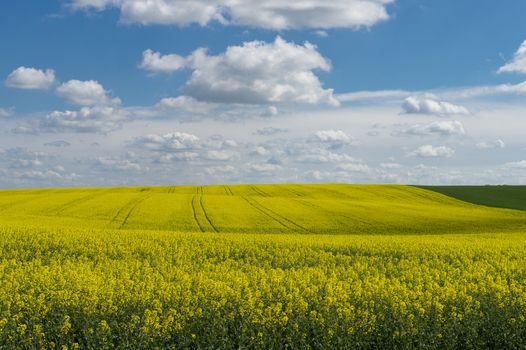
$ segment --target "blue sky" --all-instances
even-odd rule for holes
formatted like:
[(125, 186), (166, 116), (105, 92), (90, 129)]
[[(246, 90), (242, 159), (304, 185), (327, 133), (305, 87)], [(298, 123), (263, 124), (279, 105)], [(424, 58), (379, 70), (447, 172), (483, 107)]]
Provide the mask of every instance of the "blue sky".
[[(0, 162), (4, 176), (0, 186), (11, 187), (240, 182), (328, 182), (463, 183), (526, 183), (526, 145), (519, 130), (524, 130), (526, 57), (519, 48), (526, 39), (526, 2), (517, 0), (497, 4), (493, 1), (352, 0), (296, 2), (292, 7), (287, 1), (219, 0), (194, 2), (195, 11), (179, 0), (66, 0), (62, 1), (6, 0), (0, 13), (0, 39), (4, 46), (0, 67), (0, 131)], [(146, 64), (146, 49), (158, 60)]]

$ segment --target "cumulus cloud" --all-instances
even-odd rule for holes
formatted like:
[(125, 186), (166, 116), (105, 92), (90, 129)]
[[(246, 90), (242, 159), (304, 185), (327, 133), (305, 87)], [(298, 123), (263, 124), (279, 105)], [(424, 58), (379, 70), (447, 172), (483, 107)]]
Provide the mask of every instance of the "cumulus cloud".
[(348, 172), (350, 172), (367, 173), (371, 171), (370, 167), (368, 165), (361, 163), (344, 163), (346, 164), (342, 164), (338, 165), (337, 169)]
[(43, 160), (49, 158), (49, 155), (43, 152), (35, 152), (23, 147), (13, 147), (15, 148), (0, 149), (0, 161), (3, 161), (7, 163), (9, 168), (28, 168), (39, 167), (43, 165)]
[(315, 0), (304, 2), (292, 2), (285, 0), (275, 0), (271, 2), (252, 0), (196, 0), (192, 1), (180, 0), (70, 0), (70, 6), (75, 9), (91, 9), (99, 11), (109, 8), (119, 8), (121, 15), (121, 21), (125, 23), (138, 23), (144, 25), (150, 25), (155, 24), (185, 26), (192, 24), (197, 24), (205, 26), (213, 22), (225, 25), (238, 25), (276, 30), (303, 28), (316, 28), (320, 29), (337, 28), (351, 28), (370, 27), (379, 22), (389, 19), (389, 14), (386, 7), (395, 0), (335, 0), (331, 1)]
[(237, 153), (228, 151), (218, 150), (208, 150), (206, 154), (206, 159), (216, 161), (229, 161), (234, 159), (237, 158)]
[(522, 169), (526, 169), (526, 160), (522, 160), (520, 161), (514, 162), (510, 162), (505, 164), (505, 167), (510, 168)]
[(44, 144), (44, 146), (49, 147), (64, 148), (69, 147), (72, 145), (68, 142), (63, 140), (58, 140), (50, 142)]
[(408, 154), (408, 156), (414, 156), (426, 158), (448, 158), (454, 155), (455, 151), (451, 148), (446, 146), (423, 145)]
[(115, 104), (119, 104), (120, 100), (116, 98), (112, 99), (109, 91), (105, 90), (103, 86), (98, 82), (93, 80), (85, 81), (71, 80), (60, 85), (56, 90), (57, 94), (69, 102), (81, 106), (97, 106)]
[(162, 98), (162, 100), (156, 105), (160, 108), (166, 111), (175, 110), (179, 110), (190, 113), (195, 114), (205, 114), (209, 113), (212, 109), (216, 107), (212, 104), (204, 102), (199, 101), (191, 97), (182, 95), (184, 96)]
[(284, 133), (288, 132), (288, 129), (271, 127), (264, 127), (264, 128), (256, 130), (255, 134), (262, 136), (272, 136), (277, 134)]
[(526, 39), (521, 45), (514, 55), (513, 59), (509, 62), (502, 66), (498, 69), (498, 73), (509, 73), (513, 72), (518, 73), (526, 73)]
[(254, 172), (261, 173), (271, 174), (275, 172), (283, 169), (283, 167), (279, 165), (275, 164), (267, 163), (257, 163), (255, 164), (249, 164), (249, 167), (250, 171)]
[(16, 135), (38, 135), (39, 133), (38, 128), (34, 125), (29, 124), (25, 125), (20, 125), (20, 124), (10, 130), (10, 132)]
[(324, 30), (317, 30), (313, 33), (317, 36), (321, 38), (325, 38), (329, 36), (328, 32)]
[(403, 129), (395, 133), (399, 134), (411, 136), (426, 136), (436, 134), (434, 135), (446, 136), (465, 135), (465, 130), (463, 125), (461, 122), (454, 120), (446, 121), (437, 121), (427, 124), (416, 124)]
[(329, 147), (334, 148), (338, 148), (351, 143), (353, 139), (341, 130), (321, 130), (316, 132), (315, 132), (313, 136), (313, 140), (319, 142), (329, 145)]
[(192, 134), (181, 132), (172, 132), (174, 133), (158, 134), (150, 134), (135, 138), (133, 145), (140, 148), (155, 151), (162, 152), (185, 151), (199, 149), (201, 143), (199, 137)]
[(353, 162), (356, 160), (348, 154), (341, 153), (337, 153), (329, 151), (325, 149), (317, 148), (302, 151), (305, 152), (298, 156), (294, 157), (294, 161), (302, 163), (334, 163), (349, 162)]
[(12, 108), (0, 108), (0, 118), (3, 118), (12, 116), (13, 114), (14, 113)]
[(430, 95), (422, 97), (414, 96), (406, 98), (402, 105), (403, 113), (408, 114), (424, 114), (444, 116), (447, 115), (466, 115), (470, 113), (467, 108), (447, 102), (443, 101), (439, 101), (436, 97)]
[(237, 142), (231, 139), (227, 139), (220, 135), (215, 135), (203, 140), (193, 134), (182, 132), (172, 132), (164, 134), (150, 134), (134, 138), (130, 145), (135, 148), (147, 153), (149, 158), (158, 163), (167, 163), (175, 161), (193, 161), (197, 160), (204, 161), (223, 162), (236, 160), (240, 158), (240, 154), (236, 150), (239, 146)]
[(140, 172), (146, 170), (140, 164), (135, 161), (127, 159), (122, 159), (115, 157), (98, 157), (96, 160), (96, 166), (101, 167), (108, 170), (113, 170), (129, 172)]
[(165, 55), (161, 55), (161, 53), (153, 51), (149, 49), (143, 52), (143, 56), (142, 61), (139, 65), (139, 69), (140, 68), (153, 73), (170, 73), (184, 68), (187, 63), (185, 58), (176, 54)]
[[(185, 94), (203, 102), (253, 104), (269, 104), (293, 102), (314, 104), (321, 103), (337, 106), (339, 102), (334, 98), (332, 89), (324, 89), (318, 77), (314, 74), (314, 70), (330, 71), (331, 67), (329, 61), (320, 54), (315, 46), (307, 42), (301, 46), (285, 41), (281, 37), (277, 37), (274, 42), (269, 43), (258, 41), (246, 42), (239, 46), (230, 46), (224, 53), (217, 55), (209, 55), (206, 49), (198, 49), (185, 59), (185, 67), (192, 71), (191, 77), (186, 83), (184, 89)], [(166, 67), (165, 72), (172, 71)]]
[(402, 165), (397, 163), (381, 163), (380, 166), (380, 168), (385, 169), (390, 169), (390, 170), (394, 169), (398, 169), (402, 167)]
[(260, 156), (267, 156), (271, 154), (271, 152), (264, 147), (262, 146), (256, 146), (250, 153), (251, 155)]
[(84, 107), (77, 111), (54, 111), (50, 113), (41, 121), (40, 126), (42, 130), (54, 132), (68, 132), (91, 133), (107, 133), (119, 129), (129, 116), (129, 113), (123, 109), (109, 106), (95, 106), (93, 107)]
[(51, 69), (43, 70), (21, 66), (14, 70), (7, 78), (5, 82), (6, 86), (13, 88), (24, 89), (40, 89), (44, 90), (49, 88), (55, 81), (55, 72)]
[(226, 166), (222, 166), (206, 167), (205, 169), (206, 173), (210, 175), (225, 174), (234, 174), (238, 172), (237, 168), (234, 167), (230, 165), (224, 165)]
[(479, 149), (492, 149), (505, 148), (505, 142), (499, 139), (498, 140), (492, 141), (482, 141), (476, 144), (475, 147)]

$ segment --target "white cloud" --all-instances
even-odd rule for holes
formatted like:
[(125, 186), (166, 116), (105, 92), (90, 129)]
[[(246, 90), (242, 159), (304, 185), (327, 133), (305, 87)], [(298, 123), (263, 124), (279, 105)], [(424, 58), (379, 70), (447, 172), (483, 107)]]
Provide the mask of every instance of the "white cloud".
[(143, 57), (142, 61), (139, 65), (139, 69), (140, 68), (153, 73), (170, 73), (182, 69), (186, 66), (186, 59), (183, 57), (176, 54), (164, 55), (164, 56), (157, 52), (148, 49), (143, 52)]
[(521, 160), (523, 161), (511, 162), (507, 163), (506, 162), (505, 167), (509, 168), (526, 169), (526, 160)]
[(293, 158), (296, 162), (307, 163), (329, 163), (352, 162), (356, 160), (347, 154), (337, 153), (332, 152), (325, 149), (313, 149), (309, 150), (306, 150), (305, 153)]
[(402, 167), (402, 165), (397, 163), (381, 163), (380, 166), (380, 168), (385, 169), (398, 169)]
[(12, 72), (7, 78), (5, 82), (7, 86), (12, 88), (27, 89), (48, 89), (55, 81), (55, 74), (54, 70), (50, 69), (45, 70), (41, 70), (34, 68), (30, 68), (21, 66)]
[(200, 140), (196, 135), (179, 132), (172, 132), (174, 133), (158, 134), (150, 134), (135, 138), (133, 144), (138, 147), (149, 150), (155, 151), (170, 152), (177, 151), (194, 150), (200, 148)]
[(121, 13), (121, 21), (125, 23), (137, 23), (145, 25), (155, 24), (185, 26), (196, 23), (202, 26), (215, 22), (227, 25), (239, 25), (277, 30), (300, 28), (349, 28), (370, 27), (389, 18), (386, 6), (395, 0), (335, 0), (331, 1), (317, 0), (292, 2), (285, 0), (262, 1), (254, 0), (195, 0), (191, 1), (183, 0), (70, 0), (70, 5), (75, 9), (93, 9), (99, 11), (109, 8), (118, 8)]
[(449, 89), (442, 92), (443, 96), (455, 98), (474, 98), (486, 96), (497, 95), (518, 95), (526, 93), (526, 81), (520, 83), (514, 84), (502, 84), (490, 86), (481, 86), (468, 88), (458, 89)]
[(336, 98), (341, 102), (351, 102), (373, 100), (397, 100), (401, 98), (406, 98), (413, 93), (409, 91), (399, 90), (379, 90), (377, 91), (358, 91), (349, 93), (345, 93), (336, 95)]
[(320, 142), (327, 144), (332, 148), (338, 148), (351, 143), (353, 139), (341, 130), (322, 130), (314, 133), (314, 140)]
[(498, 69), (498, 73), (508, 73), (512, 72), (519, 73), (526, 73), (526, 39), (521, 45), (514, 55), (513, 59)]
[(293, 102), (314, 104), (321, 103), (337, 106), (339, 102), (334, 98), (332, 89), (324, 89), (318, 77), (314, 74), (314, 70), (330, 71), (331, 67), (329, 61), (320, 54), (315, 46), (307, 42), (303, 45), (298, 45), (285, 41), (281, 37), (277, 37), (274, 42), (269, 43), (258, 41), (246, 42), (239, 46), (231, 46), (223, 53), (217, 56), (209, 55), (205, 49), (199, 49), (186, 58), (185, 67), (192, 70), (191, 78), (186, 82), (184, 89), (185, 94), (201, 101), (221, 103), (260, 104), (269, 104)]
[(13, 113), (13, 108), (0, 108), (0, 118), (3, 118), (12, 116), (14, 112)]
[[(342, 103), (349, 102), (380, 102), (384, 103), (388, 102), (392, 103), (402, 98), (407, 99), (412, 99), (406, 105), (407, 109), (416, 113), (420, 110), (426, 111), (427, 110), (435, 111), (458, 112), (455, 114), (469, 114), (469, 110), (464, 107), (445, 102), (441, 106), (440, 99), (468, 99), (486, 96), (501, 95), (518, 95), (526, 93), (526, 81), (520, 83), (514, 84), (509, 83), (496, 85), (456, 88), (438, 89), (426, 91), (385, 90), (371, 91), (359, 91), (347, 93), (341, 93), (334, 96)], [(420, 101), (428, 99), (431, 100), (430, 106), (420, 106)], [(424, 114), (424, 111), (419, 113)]]
[(48, 142), (43, 145), (47, 147), (52, 147), (63, 148), (71, 146), (72, 145), (68, 142), (63, 140), (55, 140), (57, 141)]
[(118, 129), (128, 119), (128, 112), (122, 109), (108, 106), (97, 106), (93, 107), (84, 107), (77, 111), (55, 111), (47, 115), (41, 122), (41, 129), (54, 132), (69, 132), (90, 133), (94, 132), (101, 133), (106, 133)]
[(479, 149), (490, 149), (505, 148), (505, 144), (502, 140), (498, 139), (499, 140), (491, 141), (483, 141), (476, 144), (475, 147)]
[(347, 163), (343, 164), (339, 164), (338, 169), (343, 171), (350, 172), (367, 173), (371, 171), (371, 169), (366, 164), (360, 163)]
[(271, 154), (271, 152), (264, 147), (262, 146), (256, 146), (253, 151), (250, 152), (251, 155), (262, 156), (267, 156)]
[(417, 149), (407, 155), (410, 156), (414, 156), (428, 158), (437, 158), (442, 157), (447, 158), (453, 156), (455, 152), (454, 150), (446, 146), (439, 146), (427, 145), (423, 145)]
[(255, 134), (262, 136), (272, 136), (281, 133), (285, 133), (289, 131), (287, 129), (272, 127), (264, 127), (264, 128), (256, 130)]
[(120, 100), (116, 98), (111, 100), (110, 96), (110, 92), (104, 89), (104, 88), (99, 82), (92, 80), (87, 81), (71, 80), (60, 85), (57, 89), (57, 94), (69, 102), (81, 106), (94, 106), (99, 105), (99, 106), (111, 104), (120, 104)]
[(463, 125), (461, 122), (454, 120), (449, 120), (447, 121), (437, 121), (424, 125), (420, 124), (416, 124), (406, 128), (398, 132), (400, 134), (412, 136), (423, 136), (435, 134), (442, 136), (465, 135), (465, 130)]
[(465, 107), (457, 105), (444, 101), (440, 101), (433, 96), (422, 96), (424, 97), (413, 96), (406, 98), (402, 105), (403, 113), (410, 114), (427, 114), (443, 116), (448, 115), (466, 115), (470, 113)]
[(198, 159), (199, 158), (199, 154), (195, 152), (177, 151), (177, 153), (169, 153), (165, 154), (159, 153), (157, 158), (153, 160), (155, 161), (153, 162), (162, 163), (169, 163), (175, 161), (193, 161)]
[(30, 125), (18, 125), (10, 130), (12, 134), (21, 135), (38, 135), (38, 129), (34, 125), (28, 124)]
[(134, 161), (127, 159), (121, 159), (113, 157), (98, 157), (96, 160), (96, 164), (101, 167), (108, 169), (128, 172), (131, 171), (136, 172), (140, 172), (148, 169), (143, 169), (143, 167), (138, 163)]
[(14, 147), (16, 148), (0, 149), (0, 160), (8, 162), (8, 168), (30, 168), (39, 167), (44, 165), (43, 160), (49, 158), (49, 155), (43, 152), (36, 152), (20, 147)]
[(209, 175), (226, 174), (234, 174), (238, 172), (236, 168), (232, 166), (228, 165), (224, 165), (226, 166), (221, 166), (209, 167), (205, 168), (205, 170)]
[(283, 169), (282, 166), (276, 164), (264, 163), (258, 163), (254, 164), (249, 164), (249, 168), (252, 172), (263, 173), (272, 173), (280, 170)]
[(191, 97), (182, 95), (184, 96), (163, 98), (157, 105), (162, 109), (166, 111), (173, 109), (181, 110), (187, 112), (194, 114), (205, 114), (211, 111), (215, 107), (214, 104), (199, 101)]
[(205, 158), (209, 160), (220, 161), (229, 161), (235, 159), (237, 156), (237, 154), (233, 152), (218, 150), (211, 150), (207, 151), (206, 156)]
[(318, 30), (314, 32), (315, 35), (321, 38), (325, 38), (329, 36), (328, 32), (324, 30)]

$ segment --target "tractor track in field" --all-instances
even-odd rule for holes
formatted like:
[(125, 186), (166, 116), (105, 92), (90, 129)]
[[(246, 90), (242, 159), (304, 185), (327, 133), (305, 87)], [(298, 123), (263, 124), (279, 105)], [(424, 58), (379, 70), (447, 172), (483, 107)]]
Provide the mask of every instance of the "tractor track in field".
[(335, 194), (336, 195), (341, 199), (345, 198), (346, 199), (355, 200), (355, 198), (345, 193), (334, 189), (322, 188), (314, 186), (309, 186), (307, 185), (304, 187), (309, 188), (310, 188), (314, 190), (318, 190), (322, 192)]
[(304, 195), (298, 191), (294, 189), (287, 187), (286, 189), (293, 194), (298, 197), (304, 197)]
[(15, 205), (27, 203), (38, 199), (41, 197), (35, 197), (33, 198), (28, 198), (0, 205), (0, 212), (4, 211)]
[(70, 201), (66, 203), (52, 209), (46, 211), (45, 213), (48, 215), (57, 215), (61, 214), (68, 209), (87, 201), (94, 199), (110, 191), (111, 190), (105, 190), (96, 193), (92, 193)]
[(195, 204), (198, 199), (198, 195), (194, 195), (192, 198), (191, 203), (193, 216), (195, 221), (201, 232), (205, 232), (205, 231), (201, 225), (197, 215), (196, 204)]
[(344, 214), (331, 211), (319, 205), (300, 199), (291, 199), (294, 201), (301, 204), (302, 205), (309, 207), (334, 215), (338, 217), (337, 222), (341, 224), (346, 224), (346, 222), (338, 219), (340, 219), (340, 218), (358, 221), (359, 222), (368, 226), (374, 226), (373, 224), (360, 218), (351, 216)]
[(259, 195), (263, 197), (269, 197), (269, 194), (260, 189), (255, 186), (250, 186), (250, 187), (252, 190), (253, 191)]
[(255, 209), (259, 211), (268, 217), (279, 223), (281, 225), (289, 229), (297, 230), (298, 228), (305, 232), (310, 233), (310, 231), (304, 227), (285, 217), (268, 208), (258, 202), (252, 198), (244, 197), (246, 196), (241, 196), (245, 201)]
[(228, 196), (234, 196), (233, 192), (232, 191), (229, 186), (225, 186), (227, 185), (223, 186), (226, 194)]
[(194, 219), (199, 228), (201, 232), (208, 232), (205, 227), (206, 225), (203, 224), (199, 218), (198, 211), (202, 211), (202, 215), (205, 219), (207, 224), (211, 227), (214, 232), (218, 233), (219, 231), (210, 218), (204, 206), (203, 199), (203, 189), (200, 185), (196, 190), (196, 194), (192, 198), (192, 210)]
[(151, 197), (151, 194), (137, 198), (135, 198), (129, 201), (123, 206), (121, 207), (108, 224), (108, 226), (109, 226), (116, 222), (119, 217), (127, 210), (129, 210), (128, 211), (125, 216), (125, 217), (119, 226), (119, 228), (122, 228), (127, 222), (129, 218), (133, 212), (137, 207), (139, 205), (150, 197)]

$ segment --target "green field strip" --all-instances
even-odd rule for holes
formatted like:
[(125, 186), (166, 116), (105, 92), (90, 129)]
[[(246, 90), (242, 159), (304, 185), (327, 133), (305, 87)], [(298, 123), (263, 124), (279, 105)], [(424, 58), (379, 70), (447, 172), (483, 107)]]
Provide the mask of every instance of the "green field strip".
[(511, 186), (507, 185), (505, 186), (416, 186), (420, 188), (438, 193), (463, 201), (474, 204), (498, 208), (512, 209), (526, 211), (526, 186)]

